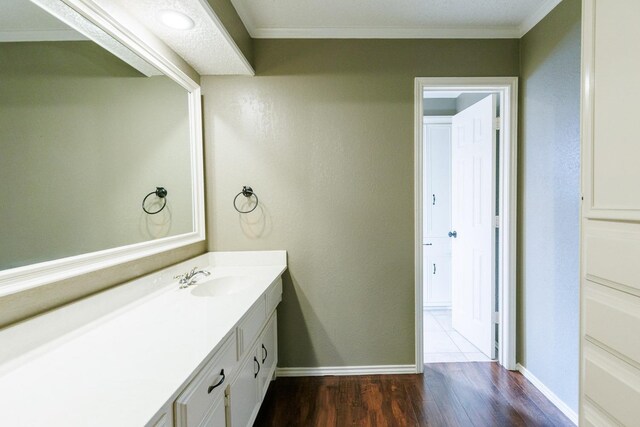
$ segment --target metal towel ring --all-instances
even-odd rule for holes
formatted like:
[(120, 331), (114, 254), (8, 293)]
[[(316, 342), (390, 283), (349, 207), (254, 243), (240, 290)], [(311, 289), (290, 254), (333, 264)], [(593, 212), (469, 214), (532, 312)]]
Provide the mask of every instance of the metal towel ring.
[[(152, 215), (157, 214), (163, 210), (166, 206), (167, 202), (166, 195), (167, 197), (167, 190), (163, 187), (156, 187), (155, 191), (151, 192), (145, 196), (142, 202), (142, 208), (145, 213)], [(150, 196), (155, 194), (159, 198), (164, 200), (162, 207), (155, 211), (148, 211), (145, 207), (145, 202)]]
[[(249, 213), (253, 211), (257, 208), (259, 200), (257, 195), (254, 192), (251, 187), (245, 186), (243, 186), (242, 191), (236, 195), (233, 201), (233, 204), (236, 211), (242, 214), (244, 214)], [(240, 210), (237, 206), (237, 200), (240, 195), (242, 195), (247, 198), (250, 198), (251, 196), (255, 197), (255, 204), (253, 208), (249, 210), (245, 211)]]

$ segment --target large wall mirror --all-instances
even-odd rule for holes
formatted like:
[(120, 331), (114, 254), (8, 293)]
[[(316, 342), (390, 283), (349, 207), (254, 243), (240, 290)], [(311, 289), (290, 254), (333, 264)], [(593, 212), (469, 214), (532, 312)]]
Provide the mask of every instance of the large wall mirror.
[(86, 14), (59, 0), (3, 0), (0, 4), (0, 296), (167, 250), (204, 239), (200, 95), (199, 86), (146, 46), (118, 35), (115, 28), (97, 27)]

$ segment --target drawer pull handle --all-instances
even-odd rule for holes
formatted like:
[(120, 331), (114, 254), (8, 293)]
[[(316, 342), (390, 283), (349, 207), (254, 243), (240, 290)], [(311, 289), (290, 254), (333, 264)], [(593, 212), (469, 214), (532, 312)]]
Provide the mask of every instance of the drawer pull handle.
[(264, 344), (262, 344), (263, 356), (262, 360), (262, 364), (264, 364), (268, 356), (268, 352)]
[(224, 369), (222, 369), (220, 373), (221, 377), (222, 376), (220, 380), (216, 384), (209, 386), (208, 390), (208, 394), (209, 394), (216, 388), (222, 384), (225, 380), (226, 376), (225, 377)]
[(260, 364), (257, 358), (254, 355), (254, 362), (257, 366), (257, 370), (254, 373), (254, 378), (256, 378), (260, 370)]

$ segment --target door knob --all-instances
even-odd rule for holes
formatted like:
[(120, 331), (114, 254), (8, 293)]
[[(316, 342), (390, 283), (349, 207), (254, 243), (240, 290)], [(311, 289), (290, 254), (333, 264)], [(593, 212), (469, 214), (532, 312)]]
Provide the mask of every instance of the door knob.
[(449, 237), (457, 238), (457, 231), (450, 231), (448, 234)]

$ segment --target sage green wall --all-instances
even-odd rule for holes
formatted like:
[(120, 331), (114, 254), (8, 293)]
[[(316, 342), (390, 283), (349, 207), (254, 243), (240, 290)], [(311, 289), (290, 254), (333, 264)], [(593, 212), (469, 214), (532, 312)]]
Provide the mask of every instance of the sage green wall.
[[(414, 364), (414, 157), (414, 78), (433, 76), (518, 76), (519, 40), (254, 40), (256, 77), (203, 77), (208, 218), (210, 249), (222, 250), (288, 249), (289, 270), (285, 276), (283, 301), (279, 309), (279, 366), (290, 367)], [(243, 185), (252, 185), (262, 204), (254, 213), (242, 217), (233, 209), (232, 201)]]
[(578, 407), (579, 326), (579, 214), (580, 192), (580, 66), (581, 0), (565, 0), (521, 39), (521, 78), (519, 154), (518, 301), (518, 361), (576, 412)]

